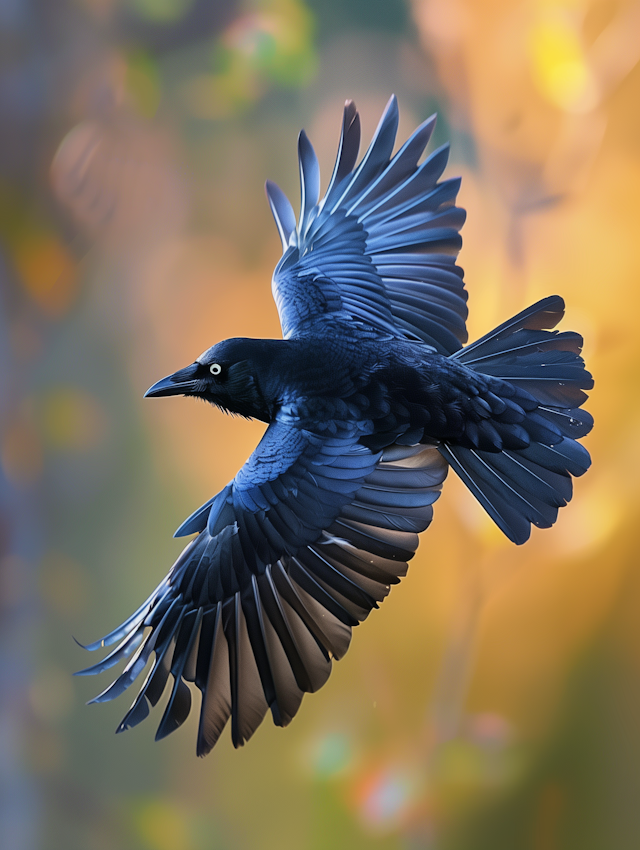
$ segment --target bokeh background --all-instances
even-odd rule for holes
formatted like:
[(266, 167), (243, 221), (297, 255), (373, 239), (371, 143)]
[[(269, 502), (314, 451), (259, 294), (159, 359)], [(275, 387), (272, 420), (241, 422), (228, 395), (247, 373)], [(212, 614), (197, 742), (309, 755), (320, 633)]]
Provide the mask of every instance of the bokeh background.
[[(640, 450), (639, 359), (640, 6), (636, 0), (50, 0), (0, 0), (0, 846), (6, 850), (359, 850), (625, 850), (640, 847)], [(564, 327), (580, 330), (597, 385), (589, 405), (598, 425), (586, 442), (595, 462), (556, 525), (518, 549), (504, 539), (452, 475), (407, 578), (355, 633), (352, 647), (323, 690), (309, 698), (287, 731), (267, 721), (246, 748), (234, 752), (227, 734), (206, 760), (195, 759), (195, 723), (155, 745), (153, 719), (117, 738), (112, 733), (130, 703), (84, 706), (108, 682), (70, 677), (93, 660), (71, 640), (92, 641), (128, 616), (164, 575), (181, 547), (170, 535), (184, 517), (230, 479), (260, 436), (262, 426), (228, 418), (188, 399), (142, 400), (144, 389), (224, 336), (279, 336), (269, 283), (280, 245), (261, 187), (268, 176), (297, 197), (296, 135), (304, 125), (316, 146), (326, 180), (332, 167), (345, 97), (357, 100), (367, 141), (391, 92), (400, 97), (402, 138), (434, 110), (440, 112), (435, 144), (452, 139), (448, 176), (463, 175), (461, 202), (469, 211), (461, 257), (470, 293), (472, 339), (540, 297), (559, 292), (568, 304)]]

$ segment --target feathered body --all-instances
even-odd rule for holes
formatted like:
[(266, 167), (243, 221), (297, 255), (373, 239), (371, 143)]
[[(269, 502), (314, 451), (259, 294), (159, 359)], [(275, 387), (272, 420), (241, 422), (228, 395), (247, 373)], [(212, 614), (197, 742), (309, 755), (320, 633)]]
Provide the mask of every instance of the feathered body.
[(353, 104), (346, 104), (337, 162), (324, 199), (319, 199), (319, 169), (304, 132), (299, 141), (302, 200), (298, 223), (285, 196), (271, 183), (266, 188), (285, 252), (274, 273), (273, 287), (284, 334), (283, 340), (230, 339), (209, 348), (193, 364), (154, 384), (147, 395), (194, 395), (227, 411), (262, 420), (268, 426), (260, 444), (233, 481), (183, 523), (176, 535), (196, 534), (163, 582), (128, 621), (90, 649), (119, 642), (117, 649), (84, 674), (99, 672), (132, 655), (122, 674), (95, 701), (110, 700), (131, 685), (154, 655), (150, 671), (118, 732), (140, 722), (158, 701), (170, 676), (174, 685), (156, 736), (161, 738), (183, 723), (192, 705), (187, 682), (194, 682), (203, 694), (197, 748), (201, 756), (213, 747), (229, 717), (234, 745), (247, 741), (269, 708), (275, 724), (286, 725), (298, 710), (304, 692), (317, 690), (348, 647), (352, 630), (404, 575), (451, 465), (507, 536), (518, 544), (529, 538), (531, 524), (548, 528), (572, 495), (571, 476), (585, 473), (591, 459), (577, 440), (590, 430), (593, 420), (581, 408), (592, 381), (580, 356), (582, 340), (577, 333), (552, 331), (564, 312), (560, 297), (545, 298), (465, 348), (466, 291), (456, 259), (465, 212), (454, 205), (459, 180), (438, 182), (448, 155), (445, 147), (418, 164), (434, 125), (433, 118), (422, 124), (393, 158), (398, 106), (392, 97), (371, 144), (358, 166), (359, 120)]

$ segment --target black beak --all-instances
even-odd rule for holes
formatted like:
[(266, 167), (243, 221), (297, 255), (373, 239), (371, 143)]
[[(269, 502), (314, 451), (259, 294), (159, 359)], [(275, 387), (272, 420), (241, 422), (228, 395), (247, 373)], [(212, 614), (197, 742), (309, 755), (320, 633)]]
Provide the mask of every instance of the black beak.
[(158, 381), (147, 390), (144, 397), (156, 397), (186, 394), (195, 389), (197, 384), (197, 373), (200, 364), (196, 362), (187, 367), (172, 374)]

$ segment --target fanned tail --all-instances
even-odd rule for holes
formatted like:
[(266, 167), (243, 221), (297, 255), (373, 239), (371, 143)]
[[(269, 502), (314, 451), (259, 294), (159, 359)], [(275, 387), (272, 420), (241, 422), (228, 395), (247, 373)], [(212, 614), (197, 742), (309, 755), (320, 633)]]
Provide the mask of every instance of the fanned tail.
[(588, 451), (576, 441), (590, 432), (593, 424), (592, 416), (580, 407), (587, 399), (585, 391), (594, 385), (581, 357), (582, 337), (574, 332), (551, 331), (564, 315), (564, 302), (559, 296), (551, 296), (533, 305), (472, 344), (453, 354), (452, 358), (479, 373), (505, 382), (505, 400), (498, 395), (495, 408), (486, 414), (499, 427), (502, 422), (518, 424), (523, 446), (490, 451), (444, 443), (440, 448), (441, 453), (509, 539), (520, 545), (530, 537), (531, 525), (548, 528), (556, 521), (558, 509), (568, 503), (572, 495), (572, 476), (580, 476), (589, 468), (591, 461)]

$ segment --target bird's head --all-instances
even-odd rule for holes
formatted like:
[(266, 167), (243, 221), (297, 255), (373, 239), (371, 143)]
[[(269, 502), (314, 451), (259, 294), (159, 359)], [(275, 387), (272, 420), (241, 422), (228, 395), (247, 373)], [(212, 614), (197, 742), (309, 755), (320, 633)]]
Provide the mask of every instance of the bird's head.
[(267, 358), (254, 351), (255, 343), (262, 343), (267, 341), (243, 339), (229, 339), (206, 350), (190, 365), (158, 381), (145, 392), (145, 397), (154, 397), (176, 395), (195, 396), (211, 403), (227, 411), (269, 422), (271, 417), (271, 406), (266, 402), (261, 389), (260, 375), (264, 373)]

